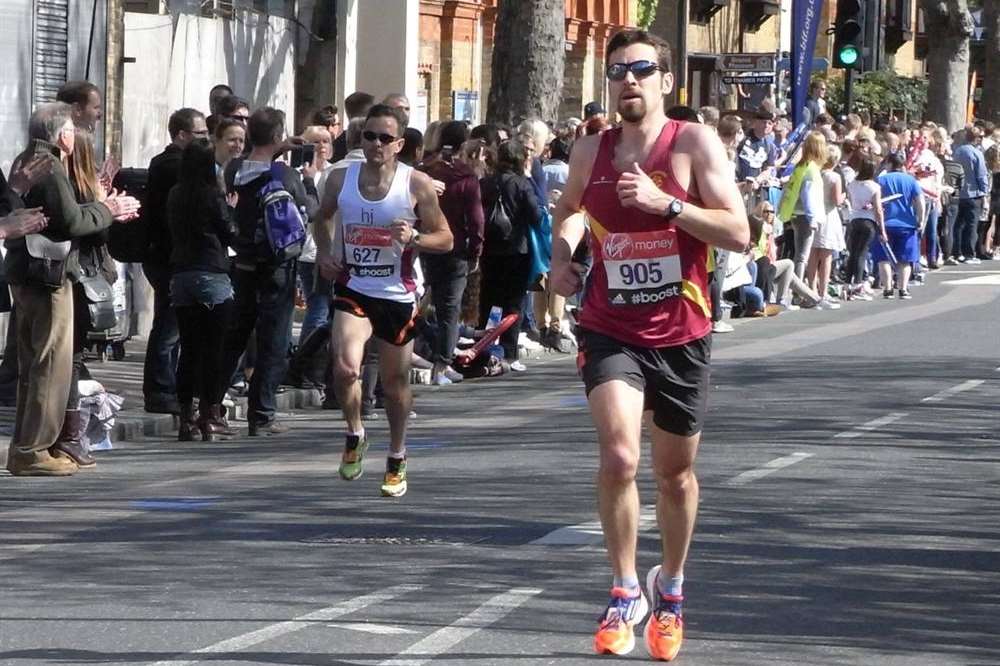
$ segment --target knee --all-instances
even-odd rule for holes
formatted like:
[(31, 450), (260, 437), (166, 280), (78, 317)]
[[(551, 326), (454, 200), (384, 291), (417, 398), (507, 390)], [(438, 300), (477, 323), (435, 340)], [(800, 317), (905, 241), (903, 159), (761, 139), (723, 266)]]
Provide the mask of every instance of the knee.
[(634, 482), (638, 467), (638, 454), (625, 445), (607, 447), (602, 453), (599, 470), (599, 480), (602, 485), (624, 485)]
[(692, 466), (678, 468), (674, 467), (660, 468), (655, 470), (659, 492), (669, 500), (675, 502), (681, 502), (693, 492), (697, 492), (698, 482)]
[(359, 381), (360, 377), (359, 369), (345, 359), (337, 357), (333, 363), (333, 372), (336, 382), (341, 385), (350, 385)]
[(384, 394), (386, 398), (393, 401), (397, 401), (403, 399), (409, 390), (409, 377), (402, 374), (382, 375), (382, 385)]

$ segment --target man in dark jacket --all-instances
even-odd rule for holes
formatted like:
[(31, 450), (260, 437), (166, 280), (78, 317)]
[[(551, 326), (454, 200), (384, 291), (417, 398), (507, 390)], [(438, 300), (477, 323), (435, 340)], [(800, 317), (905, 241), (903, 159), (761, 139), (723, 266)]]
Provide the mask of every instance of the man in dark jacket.
[(260, 191), (271, 179), (272, 164), (276, 164), (285, 190), (291, 194), (307, 219), (318, 210), (315, 186), (311, 178), (302, 179), (292, 167), (274, 161), (287, 147), (284, 140), (284, 112), (266, 107), (253, 113), (248, 123), (248, 136), (253, 149), (245, 159), (235, 159), (226, 167), (225, 178), (227, 192), (239, 194), (235, 217), (238, 233), (232, 244), (236, 254), (232, 279), (235, 299), (235, 314), (226, 342), (223, 375), (226, 386), (235, 373), (251, 333), (256, 333), (256, 362), (249, 382), (247, 422), (249, 436), (283, 434), (289, 428), (276, 420), (276, 390), (286, 372), (296, 281), (297, 259), (278, 260), (271, 254), (264, 228)]
[(166, 206), (169, 193), (178, 180), (182, 153), (185, 147), (197, 138), (208, 138), (208, 131), (203, 114), (195, 109), (183, 108), (171, 114), (167, 127), (172, 141), (163, 151), (151, 160), (148, 170), (148, 182), (144, 214), (144, 222), (148, 230), (149, 247), (143, 270), (154, 292), (154, 305), (153, 322), (146, 348), (143, 382), (145, 408), (146, 412), (178, 414), (180, 410), (176, 395), (176, 371), (179, 352), (179, 335), (175, 313), (171, 307), (169, 294), (171, 241), (166, 218)]
[(23, 199), (28, 207), (41, 207), (49, 222), (46, 232), (7, 242), (6, 268), (18, 312), (18, 348), (20, 371), (15, 422), (6, 468), (14, 475), (61, 476), (73, 474), (78, 466), (56, 444), (63, 422), (72, 368), (72, 332), (73, 311), (72, 292), (65, 273), (65, 264), (72, 262), (72, 239), (99, 232), (114, 221), (131, 219), (138, 210), (139, 203), (131, 197), (111, 197), (103, 202), (79, 205), (63, 162), (74, 151), (74, 129), (70, 105), (57, 102), (41, 105), (32, 115), (29, 128), (33, 155), (50, 155), (57, 160), (50, 175), (27, 192)]
[(430, 288), (438, 326), (438, 333), (434, 343), (432, 382), (439, 385), (461, 381), (462, 375), (451, 367), (458, 334), (458, 318), (469, 273), (478, 270), (478, 262), (482, 252), (484, 228), (484, 216), (478, 179), (471, 167), (455, 158), (470, 133), (465, 121), (452, 121), (445, 124), (440, 135), (442, 149), (437, 158), (422, 168), (432, 179), (445, 183), (445, 191), (438, 199), (455, 241), (452, 251), (444, 254), (430, 254), (420, 257), (427, 273), (425, 277)]

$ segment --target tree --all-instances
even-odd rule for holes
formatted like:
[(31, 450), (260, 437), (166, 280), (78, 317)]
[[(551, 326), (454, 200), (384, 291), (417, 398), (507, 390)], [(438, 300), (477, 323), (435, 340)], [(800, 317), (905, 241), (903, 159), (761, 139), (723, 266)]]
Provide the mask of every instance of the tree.
[(995, 123), (1000, 122), (1000, 0), (988, 0), (984, 3), (983, 12), (983, 27), (985, 31), (985, 64), (980, 116)]
[(546, 121), (556, 121), (561, 100), (565, 55), (565, 0), (504, 0), (499, 2), (491, 69), (492, 75), (487, 111), (487, 122), (513, 125), (526, 118), (539, 118)]
[[(856, 79), (853, 96), (853, 108), (855, 112), (862, 110), (868, 111), (874, 117), (902, 116), (909, 120), (921, 118), (927, 103), (927, 81), (922, 78), (901, 76), (890, 70), (878, 70), (864, 73)], [(844, 113), (844, 80), (840, 77), (831, 77), (826, 79), (828, 87), (827, 102), (828, 108), (839, 113)]]
[(927, 67), (929, 80), (927, 118), (945, 126), (951, 131), (956, 131), (965, 125), (968, 99), (970, 51), (970, 40), (974, 30), (973, 20), (969, 11), (968, 0), (921, 0), (921, 6), (924, 12), (925, 28), (928, 39)]

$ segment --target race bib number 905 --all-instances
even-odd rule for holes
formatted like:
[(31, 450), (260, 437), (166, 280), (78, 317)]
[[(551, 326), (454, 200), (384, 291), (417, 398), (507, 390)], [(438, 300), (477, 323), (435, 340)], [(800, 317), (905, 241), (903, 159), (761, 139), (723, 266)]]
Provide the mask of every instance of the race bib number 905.
[(677, 245), (677, 236), (674, 228), (652, 232), (614, 233), (607, 235), (602, 245), (603, 260), (608, 282), (608, 299), (612, 305), (621, 306), (654, 304), (680, 296), (682, 279), (681, 265)]
[(395, 271), (395, 259), (392, 236), (389, 228), (379, 227), (371, 227), (357, 224), (347, 226), (344, 239), (346, 260), (352, 274), (359, 277), (371, 277), (384, 278), (391, 277)]

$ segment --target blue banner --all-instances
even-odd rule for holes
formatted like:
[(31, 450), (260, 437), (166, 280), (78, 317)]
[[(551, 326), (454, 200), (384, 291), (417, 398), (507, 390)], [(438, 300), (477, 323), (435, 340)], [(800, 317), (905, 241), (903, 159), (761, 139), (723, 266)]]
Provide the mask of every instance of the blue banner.
[(794, 125), (798, 126), (805, 118), (805, 109), (816, 39), (822, 11), (823, 0), (793, 0), (792, 9), (792, 31), (793, 39), (791, 55), (791, 111)]

